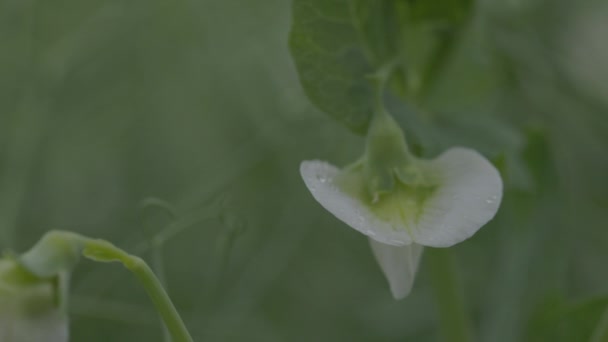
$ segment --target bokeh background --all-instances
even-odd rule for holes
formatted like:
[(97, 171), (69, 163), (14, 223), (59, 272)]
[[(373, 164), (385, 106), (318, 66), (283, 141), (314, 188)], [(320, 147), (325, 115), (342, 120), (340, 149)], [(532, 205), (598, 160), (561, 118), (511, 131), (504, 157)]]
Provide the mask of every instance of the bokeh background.
[[(300, 179), (298, 169), (301, 159), (324, 159), (343, 166), (361, 155), (363, 140), (314, 108), (301, 88), (288, 47), (291, 14), (290, 1), (196, 0), (102, 0), (0, 0), (0, 250), (25, 251), (48, 229), (65, 229), (107, 239), (146, 258), (160, 274), (197, 341), (441, 341), (439, 318), (425, 259), (411, 296), (395, 302), (370, 252), (366, 238), (345, 226), (315, 203)], [(478, 341), (580, 341), (577, 336), (590, 335), (608, 301), (608, 214), (608, 6), (602, 1), (480, 1), (476, 3), (475, 19), (423, 114), (396, 103), (391, 109), (420, 155), (432, 157), (449, 146), (460, 145), (477, 149), (498, 165), (507, 185), (503, 204), (496, 218), (471, 239), (448, 250)], [(117, 265), (101, 265), (83, 261), (74, 273), (70, 306), (72, 341), (162, 341), (162, 332), (152, 305), (132, 276)], [(166, 237), (163, 246), (155, 247), (149, 242), (156, 236)]]

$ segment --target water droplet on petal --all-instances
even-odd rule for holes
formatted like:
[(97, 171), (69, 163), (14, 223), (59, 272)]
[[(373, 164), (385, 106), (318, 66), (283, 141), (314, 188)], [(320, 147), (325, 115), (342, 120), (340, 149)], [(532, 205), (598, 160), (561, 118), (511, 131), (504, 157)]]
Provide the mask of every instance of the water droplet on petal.
[(361, 226), (365, 226), (367, 221), (363, 214), (362, 214), (360, 210), (357, 210), (355, 213), (356, 216), (358, 221)]
[(490, 204), (495, 202), (498, 198), (498, 196), (496, 195), (494, 195), (492, 196), (487, 199), (486, 198), (486, 203)]

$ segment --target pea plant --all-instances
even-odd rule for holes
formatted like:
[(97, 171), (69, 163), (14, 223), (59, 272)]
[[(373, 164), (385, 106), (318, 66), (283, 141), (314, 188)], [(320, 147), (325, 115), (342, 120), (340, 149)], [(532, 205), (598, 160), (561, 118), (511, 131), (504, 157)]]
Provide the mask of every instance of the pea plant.
[(56, 4), (5, 2), (0, 13), (0, 76), (0, 190), (0, 316), (0, 342), (149, 341), (506, 341), (608, 342), (608, 229), (608, 47), (604, 42), (608, 26), (608, 6), (599, 1), (402, 0), (341, 0), (146, 2), (97, 1), (88, 5), (66, 0)]

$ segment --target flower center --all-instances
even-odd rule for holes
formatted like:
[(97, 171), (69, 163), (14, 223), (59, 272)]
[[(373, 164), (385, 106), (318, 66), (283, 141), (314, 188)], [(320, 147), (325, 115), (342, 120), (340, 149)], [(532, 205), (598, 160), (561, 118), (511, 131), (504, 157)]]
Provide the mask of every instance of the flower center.
[(367, 186), (363, 163), (357, 163), (347, 168), (335, 179), (335, 183), (342, 191), (366, 204), (375, 215), (380, 219), (388, 223), (396, 230), (407, 229), (409, 234), (413, 233), (409, 230), (417, 224), (423, 212), (427, 202), (433, 195), (438, 186), (426, 182), (415, 185), (411, 185), (405, 184), (394, 175), (394, 184), (391, 190), (386, 192), (371, 194)]
[(422, 185), (416, 186), (410, 186), (397, 181), (392, 193), (382, 194), (376, 201), (368, 202), (370, 208), (379, 218), (386, 222), (390, 223), (394, 230), (406, 228), (411, 235), (411, 230), (418, 222), (423, 212), (427, 202), (434, 192), (437, 186)]

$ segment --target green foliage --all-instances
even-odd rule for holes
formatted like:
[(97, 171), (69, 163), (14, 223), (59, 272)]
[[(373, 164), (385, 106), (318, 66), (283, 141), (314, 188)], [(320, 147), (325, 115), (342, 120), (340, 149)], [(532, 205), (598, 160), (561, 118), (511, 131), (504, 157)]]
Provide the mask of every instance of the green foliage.
[[(315, 106), (342, 122), (355, 118), (349, 126), (365, 132), (370, 106), (365, 76), (376, 68), (352, 19), (337, 1), (285, 1), (204, 1), (196, 2), (134, 1), (75, 1), (34, 2), (10, 0), (0, 6), (0, 250), (26, 251), (50, 228), (71, 230), (109, 240), (164, 270), (164, 284), (197, 341), (440, 341), (438, 319), (424, 256), (417, 282), (408, 300), (394, 303), (365, 240), (321, 209), (310, 196), (297, 172), (300, 160), (319, 158), (342, 166), (360, 155), (365, 142), (316, 110)], [(608, 208), (608, 95), (577, 70), (585, 66), (598, 78), (607, 65), (575, 30), (582, 23), (592, 23), (590, 32), (602, 32), (602, 21), (586, 21), (587, 13), (604, 13), (600, 1), (477, 1), (450, 23), (459, 28), (442, 66), (420, 100), (410, 101), (405, 75), (395, 77), (386, 102), (416, 154), (433, 157), (450, 146), (471, 146), (499, 164), (506, 182), (505, 203), (494, 220), (470, 240), (450, 250), (478, 341), (508, 342), (525, 340), (532, 315), (548, 293), (566, 302), (608, 293), (606, 215)], [(84, 261), (71, 278), (70, 327), (73, 341), (162, 341), (162, 331), (149, 298), (127, 271)], [(158, 218), (153, 224), (142, 224), (140, 203), (151, 196), (164, 199), (175, 208), (175, 219)], [(286, 41), (292, 27), (291, 45), (322, 46), (329, 54), (313, 50), (294, 67)], [(323, 75), (341, 75), (322, 92)], [(293, 41), (297, 27), (315, 40)], [(336, 66), (333, 48), (344, 47), (343, 62)], [(310, 13), (309, 23), (292, 19), (292, 13)], [(315, 69), (305, 79), (302, 65)], [(160, 236), (163, 243), (155, 247), (152, 239)], [(326, 103), (310, 96), (316, 90)]]
[(366, 56), (366, 47), (353, 23), (349, 0), (318, 1), (314, 0), (299, 0), (293, 2), (293, 15), (294, 21), (290, 36), (290, 47), (300, 74), (301, 83), (311, 100), (321, 109), (356, 132), (365, 133), (373, 111), (373, 92), (366, 78), (374, 70)]
[(290, 38), (290, 48), (298, 69), (302, 85), (311, 101), (323, 111), (358, 133), (365, 133), (372, 113), (374, 100), (368, 79), (371, 73), (389, 63), (398, 63), (392, 83), (397, 93), (410, 101), (416, 101), (428, 91), (446, 60), (451, 57), (451, 50), (456, 43), (459, 33), (471, 17), (471, 4), (469, 0), (442, 1), (368, 0), (334, 0), (330, 1), (310, 0), (296, 0), (293, 4), (293, 22)]

